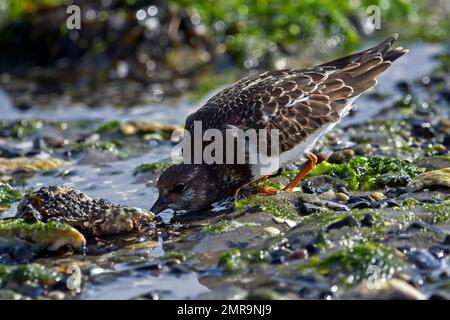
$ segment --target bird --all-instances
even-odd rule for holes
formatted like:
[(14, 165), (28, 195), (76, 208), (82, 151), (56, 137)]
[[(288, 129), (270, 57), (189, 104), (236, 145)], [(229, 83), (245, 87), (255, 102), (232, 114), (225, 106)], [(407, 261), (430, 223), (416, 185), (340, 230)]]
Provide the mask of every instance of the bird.
[[(212, 97), (200, 108), (186, 119), (185, 130), (193, 135), (195, 122), (201, 122), (202, 130), (213, 129), (224, 130), (229, 128), (278, 130), (279, 156), (280, 166), (293, 162), (303, 161), (303, 164), (297, 175), (283, 190), (290, 193), (317, 163), (317, 157), (310, 151), (321, 137), (328, 132), (348, 114), (357, 98), (377, 84), (377, 77), (391, 66), (393, 62), (410, 51), (401, 47), (391, 48), (399, 36), (395, 33), (374, 47), (319, 65), (304, 69), (288, 69), (269, 71), (245, 77)], [(243, 186), (267, 177), (258, 172), (258, 165), (247, 163), (182, 163), (169, 166), (160, 176), (157, 182), (159, 197), (150, 210), (156, 214), (167, 209), (185, 212), (203, 211), (211, 208), (212, 204), (236, 195)], [(271, 195), (272, 190), (260, 190)]]

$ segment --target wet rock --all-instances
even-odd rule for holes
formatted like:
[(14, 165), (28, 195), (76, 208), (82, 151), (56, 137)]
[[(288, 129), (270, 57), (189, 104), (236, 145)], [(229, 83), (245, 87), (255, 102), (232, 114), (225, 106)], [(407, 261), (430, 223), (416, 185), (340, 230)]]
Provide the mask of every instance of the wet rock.
[(350, 197), (346, 194), (341, 192), (338, 192), (336, 195), (337, 199), (341, 201), (345, 201), (344, 202), (348, 200), (349, 200)]
[(334, 199), (335, 197), (336, 196), (334, 191), (330, 189), (331, 190), (326, 191), (319, 195), (323, 198), (326, 199)]
[(307, 203), (303, 203), (299, 205), (298, 209), (298, 213), (301, 215), (308, 215), (312, 214), (316, 212), (323, 212), (327, 209), (313, 204)]
[(0, 239), (3, 243), (3, 247), (10, 248), (14, 248), (19, 240), (26, 240), (34, 245), (27, 248), (38, 251), (39, 252), (45, 249), (52, 251), (58, 250), (60, 248), (67, 245), (77, 249), (80, 249), (84, 247), (86, 243), (84, 236), (78, 231), (72, 227), (66, 224), (54, 221), (46, 223), (41, 222), (27, 223), (19, 219), (9, 219), (5, 220), (0, 220)]
[(382, 283), (375, 287), (371, 285), (366, 281), (363, 282), (359, 285), (340, 296), (340, 298), (347, 299), (354, 299), (377, 300), (422, 300), (426, 298), (421, 292), (411, 285), (404, 281), (399, 279), (394, 278)]
[(376, 201), (371, 203), (371, 208), (376, 209), (380, 209), (388, 207), (388, 202), (384, 201)]
[(361, 226), (364, 227), (372, 227), (375, 223), (375, 221), (372, 215), (367, 213), (361, 221)]
[(247, 291), (238, 287), (232, 286), (228, 286), (226, 287), (222, 287), (214, 288), (212, 291), (205, 293), (200, 294), (197, 298), (201, 300), (241, 300), (246, 299), (247, 295)]
[(271, 236), (276, 236), (280, 234), (281, 232), (280, 230), (274, 227), (268, 227), (264, 228), (264, 231), (268, 233)]
[(442, 144), (448, 149), (450, 149), (450, 134), (447, 134), (444, 138)]
[(407, 252), (406, 254), (411, 261), (418, 267), (421, 269), (429, 270), (433, 270), (437, 269), (441, 267), (441, 265), (440, 261), (427, 251), (422, 249), (418, 250), (415, 250)]
[(353, 150), (349, 149), (345, 149), (343, 150), (339, 150), (334, 152), (328, 157), (327, 161), (331, 163), (337, 163), (339, 164), (347, 161), (355, 156), (355, 152)]
[(423, 157), (419, 158), (414, 162), (418, 167), (426, 169), (426, 171), (430, 171), (448, 168), (450, 167), (450, 157), (448, 156), (434, 156), (430, 157)]
[(375, 192), (371, 192), (368, 196), (371, 200), (376, 201), (380, 201), (385, 199), (386, 197), (383, 193), (378, 191), (373, 191)]
[(349, 211), (350, 209), (348, 206), (337, 202), (325, 200), (323, 203), (325, 205), (329, 208), (336, 211)]
[(430, 122), (426, 122), (418, 121), (418, 123), (413, 123), (411, 132), (414, 136), (423, 138), (428, 139), (432, 138), (436, 136), (436, 130), (435, 130)]
[(442, 259), (444, 256), (449, 254), (450, 250), (441, 245), (432, 245), (428, 250), (432, 255), (438, 259)]
[(450, 235), (446, 235), (444, 240), (443, 243), (445, 245), (450, 245)]
[(365, 200), (357, 200), (359, 201), (355, 201), (350, 204), (351, 209), (364, 209), (369, 208), (371, 207), (371, 203), (369, 201)]
[(340, 229), (340, 228), (348, 226), (348, 227), (357, 226), (358, 224), (358, 223), (354, 218), (350, 217), (346, 217), (342, 219), (331, 224), (327, 226), (326, 231), (328, 232), (334, 229)]
[(311, 178), (307, 180), (303, 183), (301, 185), (304, 192), (314, 194), (320, 194), (330, 190), (335, 190), (339, 187), (343, 186), (346, 184), (344, 181), (334, 177), (328, 176), (317, 176)]
[(50, 268), (48, 268), (40, 264), (34, 263), (30, 264), (27, 264), (7, 267), (0, 264), (0, 282), (2, 286), (2, 289), (13, 290), (18, 293), (31, 298), (37, 298), (45, 294), (46, 290), (54, 290), (61, 282), (61, 275)]
[(299, 260), (304, 259), (308, 257), (308, 251), (305, 249), (296, 249), (298, 250), (294, 250), (291, 254), (288, 255), (287, 260), (291, 261), (294, 260)]
[(286, 258), (292, 254), (292, 251), (284, 249), (285, 248), (280, 248), (271, 252), (271, 264), (281, 264), (283, 263), (288, 259)]
[(409, 192), (414, 192), (422, 189), (431, 187), (436, 186), (440, 186), (450, 188), (450, 168), (443, 169), (425, 172), (420, 174), (413, 179), (408, 185), (406, 189)]
[(410, 230), (425, 230), (436, 234), (442, 236), (446, 234), (446, 232), (438, 227), (424, 222), (425, 221), (419, 221), (412, 223), (409, 227)]
[(37, 191), (25, 196), (18, 206), (17, 218), (22, 218), (29, 222), (40, 221), (56, 221), (66, 223), (81, 230), (84, 234), (97, 236), (102, 235), (115, 234), (133, 231), (140, 232), (148, 228), (154, 228), (154, 214), (140, 209), (121, 206), (113, 204), (104, 199), (94, 199), (74, 189), (65, 187), (55, 186), (44, 187)]
[(400, 203), (397, 201), (391, 199), (387, 199), (385, 202), (387, 203), (388, 207), (400, 207)]
[(410, 176), (406, 174), (400, 174), (384, 174), (377, 178), (376, 185), (379, 187), (405, 187), (411, 180)]
[(61, 291), (57, 290), (53, 290), (55, 291), (50, 291), (47, 296), (49, 299), (54, 300), (63, 300), (65, 296), (65, 293)]

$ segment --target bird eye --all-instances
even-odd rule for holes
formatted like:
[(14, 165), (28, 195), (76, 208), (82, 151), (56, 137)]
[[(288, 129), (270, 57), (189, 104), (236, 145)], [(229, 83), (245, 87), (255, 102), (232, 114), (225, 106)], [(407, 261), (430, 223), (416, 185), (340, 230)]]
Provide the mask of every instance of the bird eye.
[(179, 183), (176, 185), (175, 186), (173, 190), (174, 193), (181, 193), (186, 189), (187, 185), (183, 183)]

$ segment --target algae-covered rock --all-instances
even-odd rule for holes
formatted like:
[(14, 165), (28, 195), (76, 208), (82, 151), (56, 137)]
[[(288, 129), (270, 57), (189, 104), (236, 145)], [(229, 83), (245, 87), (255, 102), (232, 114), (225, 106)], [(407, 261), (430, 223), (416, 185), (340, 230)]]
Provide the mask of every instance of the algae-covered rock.
[(154, 214), (150, 212), (139, 209), (116, 205), (104, 199), (94, 199), (74, 189), (61, 186), (51, 186), (49, 187), (44, 187), (37, 191), (25, 196), (18, 206), (17, 218), (22, 218), (29, 222), (38, 221), (56, 221), (66, 223), (81, 230), (84, 234), (97, 236), (115, 234), (133, 231), (140, 232), (146, 228), (154, 226)]
[(54, 287), (62, 285), (62, 282), (64, 278), (61, 274), (38, 263), (32, 263), (13, 266), (0, 265), (0, 298), (11, 299), (19, 299), (36, 298), (41, 297)]
[(383, 279), (390, 279), (393, 275), (404, 263), (399, 252), (391, 248), (386, 248), (372, 242), (367, 242), (362, 244), (335, 252), (321, 258), (314, 256), (307, 262), (298, 266), (298, 271), (302, 274), (306, 275), (315, 274), (333, 278), (344, 285), (352, 285), (361, 281), (370, 275), (371, 268), (375, 268)]
[(325, 161), (316, 166), (307, 176), (312, 177), (322, 175), (330, 175), (345, 180), (347, 183), (347, 187), (351, 190), (369, 190), (378, 186), (378, 182), (385, 174), (404, 174), (412, 177), (419, 173), (420, 169), (414, 164), (404, 160), (395, 158), (367, 157), (357, 157), (350, 160), (346, 163), (338, 164), (332, 164)]
[(17, 158), (10, 159), (0, 158), (0, 174), (9, 174), (15, 172), (21, 171), (33, 173), (35, 172), (48, 171), (57, 169), (69, 163), (62, 160), (52, 158), (44, 159)]
[(431, 187), (438, 186), (450, 188), (450, 168), (446, 168), (444, 169), (436, 170), (425, 172), (417, 176), (409, 183), (407, 187), (407, 191), (412, 192)]
[(39, 250), (46, 249), (54, 251), (64, 246), (68, 245), (74, 248), (79, 249), (84, 247), (86, 243), (84, 236), (78, 231), (72, 227), (66, 224), (54, 221), (46, 223), (42, 222), (27, 223), (20, 219), (9, 219), (5, 220), (0, 220), (0, 239), (4, 242), (14, 244), (19, 239), (31, 242), (36, 245)]

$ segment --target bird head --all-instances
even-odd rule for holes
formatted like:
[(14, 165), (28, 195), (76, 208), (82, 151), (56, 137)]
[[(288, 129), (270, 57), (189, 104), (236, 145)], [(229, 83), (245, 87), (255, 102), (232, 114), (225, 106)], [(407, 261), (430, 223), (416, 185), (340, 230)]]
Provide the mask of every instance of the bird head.
[(176, 164), (166, 169), (158, 179), (157, 187), (159, 191), (159, 197), (151, 209), (151, 212), (158, 213), (166, 209), (172, 209), (175, 211), (183, 210), (184, 211), (197, 211), (209, 208), (211, 203), (218, 200), (218, 188), (220, 188), (220, 182), (216, 179), (212, 179), (209, 166), (201, 164)]

